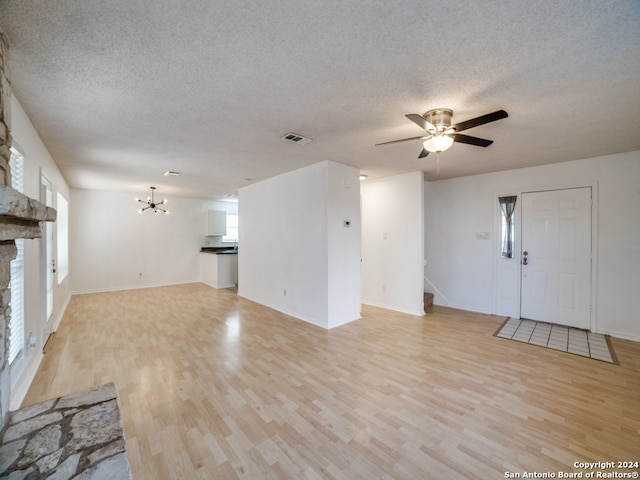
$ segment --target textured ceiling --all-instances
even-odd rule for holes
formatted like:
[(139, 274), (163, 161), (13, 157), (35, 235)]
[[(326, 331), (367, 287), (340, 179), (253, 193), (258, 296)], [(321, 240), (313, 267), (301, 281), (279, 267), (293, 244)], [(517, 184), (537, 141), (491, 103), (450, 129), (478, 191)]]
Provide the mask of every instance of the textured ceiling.
[[(418, 160), (420, 141), (373, 147), (376, 143), (420, 135), (422, 130), (403, 116), (442, 107), (454, 110), (454, 123), (503, 108), (510, 117), (464, 132), (496, 142), (486, 149), (458, 143), (440, 156), (439, 178), (445, 178), (604, 155), (640, 149), (640, 4), (637, 0), (527, 1), (338, 0), (261, 2), (196, 0), (177, 2), (173, 0), (0, 0), (0, 26), (9, 38), (12, 88), (71, 187), (144, 193), (151, 184), (162, 194), (209, 198), (220, 197), (250, 183), (323, 160), (330, 160), (356, 166), (372, 178), (422, 169), (431, 180), (437, 176), (437, 155)], [(279, 138), (291, 131), (314, 139), (305, 146), (286, 143)], [(163, 177), (165, 170), (183, 171), (182, 177)]]

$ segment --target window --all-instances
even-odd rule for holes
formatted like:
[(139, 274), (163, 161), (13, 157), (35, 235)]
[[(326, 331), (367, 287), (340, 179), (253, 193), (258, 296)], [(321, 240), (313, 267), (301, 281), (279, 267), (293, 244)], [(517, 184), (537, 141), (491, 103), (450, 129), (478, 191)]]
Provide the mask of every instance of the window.
[[(10, 267), (11, 271), (11, 279), (9, 287), (11, 295), (9, 304), (11, 308), (10, 328), (9, 339), (9, 352), (8, 361), (10, 365), (20, 356), (24, 348), (24, 240), (19, 239), (15, 241), (17, 249), (17, 256), (11, 263)], [(11, 187), (20, 192), (24, 192), (24, 158), (22, 154), (15, 149), (11, 148), (10, 166), (12, 181)]]
[(238, 242), (238, 215), (227, 214), (226, 219), (227, 224), (226, 235), (224, 235), (222, 241), (225, 242)]
[(57, 193), (57, 217), (56, 221), (57, 227), (57, 248), (58, 270), (58, 284), (62, 283), (68, 274), (69, 265), (68, 252), (68, 201), (59, 193)]
[(504, 258), (513, 258), (514, 230), (514, 214), (517, 196), (508, 196), (506, 197), (499, 197), (499, 201), (502, 213), (502, 247), (501, 256)]

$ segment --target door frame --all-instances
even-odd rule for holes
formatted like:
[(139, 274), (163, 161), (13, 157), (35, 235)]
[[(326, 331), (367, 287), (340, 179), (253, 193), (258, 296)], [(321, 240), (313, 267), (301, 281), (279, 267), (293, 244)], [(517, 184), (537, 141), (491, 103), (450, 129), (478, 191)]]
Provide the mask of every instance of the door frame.
[[(39, 331), (43, 348), (52, 332), (53, 316), (55, 309), (55, 298), (56, 276), (51, 270), (56, 259), (56, 252), (54, 223), (50, 222), (41, 222), (40, 255), (40, 303), (40, 318)], [(54, 208), (55, 203), (53, 185), (48, 175), (40, 168), (39, 182), (40, 198), (41, 203)], [(48, 279), (51, 271), (51, 312), (48, 311)], [(44, 183), (45, 181), (49, 184), (51, 195), (50, 206), (47, 202)], [(51, 265), (47, 261), (47, 248), (51, 249)], [(51, 229), (51, 242), (47, 236), (47, 229)]]
[[(597, 257), (598, 249), (597, 241), (598, 221), (598, 182), (578, 182), (580, 183), (533, 186), (522, 186), (507, 190), (494, 191), (492, 200), (494, 204), (493, 281), (494, 288), (493, 297), (493, 314), (519, 318), (521, 309), (521, 292), (522, 288), (521, 281), (522, 267), (521, 263), (522, 251), (522, 194), (530, 193), (591, 187), (591, 272), (590, 301), (591, 305), (590, 314), (590, 328), (591, 332), (597, 332), (597, 284), (598, 278), (597, 271), (598, 261)], [(514, 257), (510, 259), (502, 259), (501, 254), (502, 226), (502, 215), (498, 201), (498, 197), (507, 195), (518, 195), (515, 211), (515, 228)], [(514, 276), (516, 293), (510, 305), (502, 304), (499, 298), (499, 286), (502, 280), (499, 265), (501, 261), (505, 262), (517, 262), (510, 267), (518, 273)]]

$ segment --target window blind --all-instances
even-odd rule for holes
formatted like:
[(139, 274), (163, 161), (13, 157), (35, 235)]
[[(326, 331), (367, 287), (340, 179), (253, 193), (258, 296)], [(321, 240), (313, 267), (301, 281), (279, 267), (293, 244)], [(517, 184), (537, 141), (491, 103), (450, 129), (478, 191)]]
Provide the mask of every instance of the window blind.
[[(10, 365), (18, 358), (23, 351), (25, 342), (24, 339), (24, 240), (20, 239), (15, 241), (17, 249), (17, 256), (11, 263), (10, 267), (11, 271), (11, 280), (9, 285), (11, 296), (9, 304), (11, 308), (9, 343), (9, 353), (8, 360)], [(16, 149), (11, 149), (10, 165), (12, 181), (11, 184), (12, 188), (20, 192), (24, 192), (24, 158)]]

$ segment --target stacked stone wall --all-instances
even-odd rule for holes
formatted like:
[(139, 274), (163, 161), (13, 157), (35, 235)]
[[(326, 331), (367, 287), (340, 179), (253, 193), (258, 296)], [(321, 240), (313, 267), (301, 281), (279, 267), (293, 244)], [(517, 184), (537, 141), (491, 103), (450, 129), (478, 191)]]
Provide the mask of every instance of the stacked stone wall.
[(10, 366), (8, 361), (9, 349), (9, 330), (11, 311), (10, 305), (11, 293), (9, 288), (11, 267), (10, 263), (16, 256), (15, 240), (21, 238), (37, 238), (41, 236), (40, 221), (55, 221), (56, 215), (55, 210), (11, 188), (10, 154), (11, 143), (10, 120), (10, 100), (11, 90), (7, 72), (8, 44), (6, 36), (0, 31), (0, 434), (4, 429), (8, 419), (11, 393)]
[(54, 478), (61, 480), (76, 478), (95, 480), (108, 478), (131, 479), (131, 475), (114, 384), (109, 384), (15, 411), (9, 412), (11, 392), (10, 367), (8, 360), (9, 346), (11, 261), (16, 257), (15, 240), (19, 238), (37, 238), (42, 235), (40, 222), (56, 220), (56, 210), (11, 189), (10, 152), (11, 142), (9, 105), (11, 91), (7, 71), (8, 41), (0, 29), (0, 477), (15, 479)]
[[(10, 262), (15, 256), (15, 240), (0, 240), (0, 432), (2, 431), (7, 421), (9, 409), (10, 395), (10, 377), (8, 359), (9, 326), (10, 310), (9, 304), (10, 298), (9, 284), (10, 278)], [(7, 67), (8, 42), (6, 37), (0, 29), (0, 186), (11, 185), (11, 175), (9, 166), (11, 145), (9, 125), (10, 120), (9, 109), (10, 102), (8, 77), (6, 73)]]

